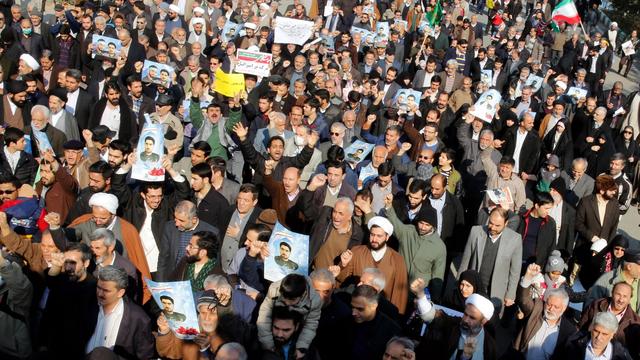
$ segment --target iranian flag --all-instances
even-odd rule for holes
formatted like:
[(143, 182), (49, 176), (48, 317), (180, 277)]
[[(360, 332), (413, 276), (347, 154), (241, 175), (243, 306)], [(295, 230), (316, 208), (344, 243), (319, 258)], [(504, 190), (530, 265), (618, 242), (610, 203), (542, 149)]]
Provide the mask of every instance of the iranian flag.
[(556, 24), (560, 24), (563, 22), (570, 24), (575, 24), (580, 22), (580, 18), (573, 0), (562, 0), (557, 4), (552, 13), (552, 19)]

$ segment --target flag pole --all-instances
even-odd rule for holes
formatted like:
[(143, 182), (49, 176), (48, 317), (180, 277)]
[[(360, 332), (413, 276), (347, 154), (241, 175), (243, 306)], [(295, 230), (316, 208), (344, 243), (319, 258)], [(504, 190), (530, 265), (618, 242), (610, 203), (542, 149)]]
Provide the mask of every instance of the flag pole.
[(580, 26), (582, 29), (583, 33), (586, 39), (588, 36), (587, 34), (582, 23), (581, 18), (580, 20)]

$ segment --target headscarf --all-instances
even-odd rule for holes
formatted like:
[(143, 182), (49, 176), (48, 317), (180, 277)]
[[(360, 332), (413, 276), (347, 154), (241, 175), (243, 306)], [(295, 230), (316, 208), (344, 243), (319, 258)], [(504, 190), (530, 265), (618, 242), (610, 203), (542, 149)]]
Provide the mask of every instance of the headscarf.
[(467, 282), (473, 286), (473, 293), (478, 293), (482, 294), (481, 289), (481, 281), (479, 273), (475, 270), (466, 270), (460, 274), (459, 279), (455, 288), (452, 292), (445, 296), (443, 303), (443, 305), (452, 309), (459, 311), (464, 312), (466, 298), (464, 298), (460, 290), (460, 285), (463, 280)]

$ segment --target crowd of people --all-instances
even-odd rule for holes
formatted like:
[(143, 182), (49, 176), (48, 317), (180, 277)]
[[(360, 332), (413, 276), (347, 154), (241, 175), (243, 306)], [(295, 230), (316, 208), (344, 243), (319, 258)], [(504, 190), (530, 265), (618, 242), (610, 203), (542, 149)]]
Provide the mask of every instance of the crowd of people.
[[(639, 176), (640, 93), (606, 77), (614, 72), (627, 77), (640, 44), (636, 29), (627, 29), (625, 38), (615, 22), (601, 32), (599, 0), (579, 0), (575, 4), (586, 28), (553, 10), (574, 4), (571, 0), (376, 0), (241, 0), (172, 1), (154, 0), (76, 1), (41, 10), (39, 2), (17, 4), (10, 0), (0, 2), (0, 103), (2, 146), (0, 161), (0, 359), (528, 359), (640, 359), (640, 253), (632, 238), (618, 230), (621, 215), (637, 211)], [(147, 279), (162, 284), (180, 281), (190, 282), (199, 329), (187, 335), (174, 327), (189, 317), (181, 302), (166, 293), (154, 298)], [(314, 23), (310, 36), (302, 45), (276, 42), (284, 28), (274, 25), (289, 18)], [(239, 73), (238, 49), (270, 54), (269, 76)], [(276, 225), (308, 237), (308, 264), (301, 263), (290, 242), (271, 243)], [(164, 182), (141, 181), (134, 173), (138, 162), (160, 162)], [(223, 74), (242, 74), (245, 88), (226, 97), (215, 79)], [(160, 139), (140, 135), (148, 124), (162, 124), (164, 149), (160, 155), (152, 151)], [(143, 76), (146, 61), (156, 62), (164, 72), (162, 82)], [(111, 38), (107, 56), (96, 50), (96, 36)], [(279, 280), (270, 282), (268, 259), (284, 272)]]

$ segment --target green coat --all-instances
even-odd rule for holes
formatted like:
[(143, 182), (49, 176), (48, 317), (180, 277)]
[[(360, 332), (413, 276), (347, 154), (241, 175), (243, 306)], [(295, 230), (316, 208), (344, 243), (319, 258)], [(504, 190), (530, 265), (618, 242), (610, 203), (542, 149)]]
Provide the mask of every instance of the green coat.
[(439, 237), (436, 231), (428, 235), (419, 235), (414, 225), (402, 223), (395, 213), (395, 211), (392, 206), (390, 209), (386, 209), (387, 218), (394, 227), (394, 234), (399, 242), (399, 252), (404, 258), (410, 282), (417, 278), (422, 278), (428, 284), (433, 295), (437, 296), (441, 293), (445, 269), (446, 261), (446, 248), (444, 243)]
[[(191, 101), (189, 112), (192, 123), (194, 128), (198, 129), (198, 133), (193, 142), (202, 140), (208, 142), (212, 149), (210, 157), (220, 157), (226, 160), (229, 159), (227, 152), (227, 143), (230, 147), (233, 143), (230, 136), (236, 123), (240, 122), (242, 118), (242, 109), (238, 107), (230, 109), (228, 118), (221, 117), (217, 124), (211, 124), (209, 120), (203, 115), (199, 102)], [(225, 129), (219, 129), (218, 126), (223, 126)]]

